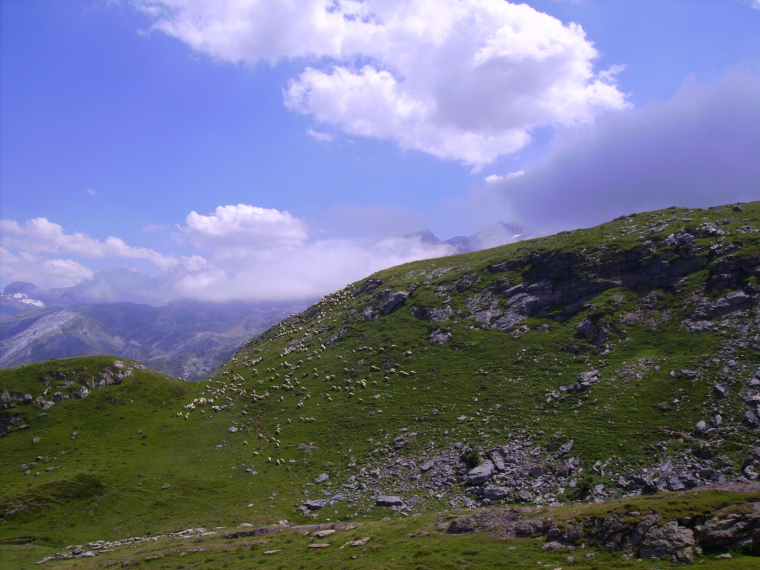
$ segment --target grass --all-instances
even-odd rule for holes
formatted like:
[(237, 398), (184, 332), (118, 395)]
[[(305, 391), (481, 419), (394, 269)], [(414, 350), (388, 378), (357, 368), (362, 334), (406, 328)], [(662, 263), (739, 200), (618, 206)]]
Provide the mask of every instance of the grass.
[[(693, 231), (705, 222), (721, 222), (729, 236), (696, 239), (707, 264), (731, 255), (758, 256), (758, 233), (741, 233), (740, 226), (758, 225), (760, 202), (735, 213), (730, 206), (708, 210), (673, 209), (641, 214), (592, 228), (469, 254), (405, 264), (370, 276), (383, 282), (376, 290), (354, 296), (355, 285), (327, 296), (312, 308), (291, 317), (252, 340), (205, 382), (190, 384), (132, 366), (134, 373), (119, 384), (91, 390), (89, 397), (58, 402), (43, 413), (38, 406), (21, 406), (0, 412), (0, 425), (16, 421), (0, 439), (0, 504), (4, 505), (0, 536), (4, 557), (23, 568), (43, 550), (100, 539), (109, 540), (188, 528), (270, 523), (283, 519), (298, 523), (312, 522), (296, 508), (306, 499), (325, 496), (311, 481), (323, 472), (330, 476), (331, 494), (371, 462), (392, 452), (400, 458), (419, 460), (461, 443), (480, 452), (508, 442), (513, 434), (533, 434), (537, 445), (574, 441), (573, 452), (587, 472), (596, 461), (608, 462), (608, 473), (651, 466), (675, 453), (708, 446), (728, 477), (737, 477), (739, 464), (758, 444), (755, 434), (741, 427), (745, 406), (739, 392), (760, 364), (759, 352), (735, 340), (745, 317), (717, 320), (713, 330), (692, 333), (681, 322), (695, 307), (695, 294), (717, 299), (729, 291), (705, 288), (709, 269), (697, 269), (674, 287), (613, 287), (587, 299), (575, 313), (563, 316), (564, 306), (551, 307), (519, 324), (528, 327), (517, 334), (482, 328), (469, 309), (476, 294), (483, 298), (506, 277), (509, 286), (548, 277), (566, 285), (598, 279), (598, 268), (615, 255), (634, 255), (646, 239), (658, 241), (686, 226)], [(373, 543), (354, 561), (334, 547), (298, 554), (304, 565), (419, 568), (537, 566), (532, 543), (505, 553), (502, 543), (482, 536), (401, 538), (403, 529), (449, 508), (447, 500), (424, 497), (420, 518), (401, 520), (399, 515), (378, 507), (367, 494), (352, 503), (341, 501), (317, 513), (317, 521), (352, 519), (397, 537), (376, 551)], [(70, 381), (75, 388), (109, 370), (114, 373), (113, 357), (99, 356), (51, 361), (0, 371), (0, 389), (41, 396), (48, 378), (48, 398)], [(180, 565), (277, 567), (277, 557), (246, 548), (221, 547), (205, 553), (185, 553)], [(376, 320), (363, 321), (362, 313), (379, 290), (409, 291), (417, 285), (404, 307)], [(574, 331), (584, 318), (607, 328), (609, 337), (598, 347)], [(698, 439), (693, 433), (696, 422), (709, 419), (719, 410), (728, 429)], [(599, 371), (600, 382), (585, 392), (570, 394), (561, 390), (591, 368)], [(409, 311), (413, 304), (430, 311), (450, 306), (452, 318), (444, 323), (420, 320)], [(717, 255), (711, 246), (732, 241), (743, 245), (738, 252)], [(429, 335), (440, 328), (453, 335), (447, 344), (430, 343)], [(408, 435), (405, 448), (376, 451), (402, 434)], [(596, 473), (590, 482), (614, 488), (613, 478)], [(729, 397), (719, 400), (712, 389), (719, 382), (727, 387)], [(511, 262), (510, 270), (494, 274), (488, 267)], [(184, 407), (201, 398), (215, 400), (192, 410)], [(542, 562), (560, 565), (561, 559), (541, 552)], [(601, 554), (585, 567), (612, 563)], [(746, 274), (743, 285), (757, 286), (757, 278)], [(168, 554), (150, 565), (173, 564)], [(684, 369), (698, 371), (694, 379), (679, 373)], [(724, 568), (732, 561), (704, 561)], [(267, 538), (279, 546), (284, 536)], [(215, 413), (210, 406), (228, 406)]]

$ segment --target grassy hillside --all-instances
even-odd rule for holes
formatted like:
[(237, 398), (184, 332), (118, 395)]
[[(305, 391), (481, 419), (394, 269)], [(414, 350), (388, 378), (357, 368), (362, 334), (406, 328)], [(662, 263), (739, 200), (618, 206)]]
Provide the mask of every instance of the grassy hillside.
[[(34, 542), (36, 551), (96, 540), (247, 523), (365, 522), (486, 505), (521, 504), (543, 507), (709, 485), (724, 485), (741, 476), (742, 462), (755, 450), (754, 379), (760, 363), (760, 326), (756, 297), (760, 267), (760, 202), (705, 210), (673, 209), (630, 216), (596, 227), (453, 257), (412, 263), (386, 270), (333, 294), (253, 339), (204, 383), (186, 384), (125, 364), (133, 375), (81, 398), (58, 402), (42, 413), (39, 404), (3, 410), (2, 423), (11, 427), (0, 440), (4, 512), (0, 541)], [(39, 396), (45, 388), (40, 379), (55, 378), (47, 397), (67, 378), (79, 385), (114, 364), (111, 356), (46, 362), (1, 372), (0, 389)], [(486, 485), (467, 485), (469, 468), (503, 462)], [(377, 495), (399, 496), (402, 506), (376, 506)], [(319, 499), (325, 503), (313, 511), (303, 503)]]

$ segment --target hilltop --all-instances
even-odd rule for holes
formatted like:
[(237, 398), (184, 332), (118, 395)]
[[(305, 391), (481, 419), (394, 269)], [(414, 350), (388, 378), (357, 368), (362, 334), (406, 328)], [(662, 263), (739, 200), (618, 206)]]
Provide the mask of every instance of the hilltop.
[[(406, 515), (421, 515), (435, 534), (438, 514), (511, 505), (543, 518), (581, 500), (638, 513), (637, 497), (669, 492), (688, 498), (689, 506), (672, 522), (694, 534), (717, 509), (758, 500), (751, 484), (760, 470), (757, 446), (760, 350), (758, 299), (760, 268), (760, 202), (701, 210), (676, 208), (625, 216), (599, 226), (456, 256), (406, 264), (380, 272), (336, 292), (256, 336), (204, 382), (190, 385), (140, 369), (136, 362), (121, 361), (132, 375), (81, 398), (68, 398), (41, 410), (68, 379), (75, 391), (116, 372), (113, 356), (48, 362), (2, 371), (0, 386), (9, 393), (28, 393), (0, 415), (8, 430), (0, 441), (5, 512), (0, 538), (32, 537), (41, 550), (72, 544), (246, 522), (262, 528), (281, 520), (291, 524), (371, 523), (387, 534)], [(606, 548), (591, 526), (580, 531), (585, 541)], [(707, 508), (700, 490), (707, 488), (722, 497)], [(507, 518), (491, 528), (476, 517), (470, 530), (508, 527)], [(67, 373), (48, 387), (41, 380), (58, 370)], [(640, 541), (612, 546), (639, 554)], [(550, 526), (536, 526), (531, 534), (551, 536)], [(49, 472), (29, 466), (34, 462), (60, 468)], [(48, 502), (49, 489), (68, 489)]]

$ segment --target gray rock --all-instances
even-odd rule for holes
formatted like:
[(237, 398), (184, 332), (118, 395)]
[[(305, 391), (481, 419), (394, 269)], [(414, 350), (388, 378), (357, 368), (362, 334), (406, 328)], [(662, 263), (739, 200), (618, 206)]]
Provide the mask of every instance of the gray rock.
[(745, 553), (756, 555), (760, 553), (760, 512), (755, 511), (748, 513), (733, 513), (721, 518), (713, 517), (700, 526), (696, 527), (696, 535), (705, 550), (718, 550), (730, 548), (737, 548)]
[(325, 473), (323, 473), (314, 479), (314, 482), (318, 484), (328, 480), (329, 476)]
[(640, 558), (661, 558), (665, 556), (671, 557), (679, 550), (691, 546), (695, 544), (694, 532), (691, 529), (680, 527), (676, 521), (671, 521), (661, 526), (653, 528), (647, 533), (642, 542), (639, 554)]
[(707, 430), (707, 426), (706, 422), (702, 421), (700, 421), (696, 424), (695, 429), (695, 433), (698, 434), (702, 434)]
[(598, 371), (594, 370), (591, 371), (583, 372), (578, 375), (578, 380), (566, 388), (568, 393), (573, 393), (585, 391), (599, 381), (598, 375)]
[(433, 468), (435, 464), (433, 460), (429, 460), (421, 465), (420, 469), (424, 472), (428, 472), (429, 471)]
[(314, 500), (309, 500), (303, 503), (303, 504), (308, 510), (312, 511), (321, 509), (329, 503), (329, 499), (312, 499)]
[(722, 399), (726, 397), (726, 392), (725, 388), (721, 385), (715, 385), (714, 388), (714, 392), (717, 397)]
[(491, 476), (494, 470), (494, 464), (490, 461), (484, 461), (482, 464), (470, 470), (467, 474), (467, 484), (472, 486), (481, 485), (487, 481)]
[(453, 519), (447, 530), (447, 534), (456, 534), (473, 533), (477, 531), (477, 526), (473, 517), (467, 516), (461, 516)]
[(505, 499), (509, 496), (511, 491), (507, 487), (493, 486), (488, 486), (482, 489), (482, 494), (483, 498), (493, 501), (497, 501)]
[(567, 454), (572, 449), (574, 442), (574, 440), (570, 440), (570, 441), (560, 447), (556, 456), (561, 457)]
[(383, 506), (392, 507), (403, 506), (404, 502), (402, 498), (397, 496), (378, 496), (376, 500), (376, 506)]
[(529, 472), (530, 476), (535, 477), (539, 477), (543, 475), (545, 475), (544, 474), (545, 469), (541, 466), (536, 465), (532, 467), (531, 468)]
[(551, 542), (547, 542), (541, 546), (541, 550), (546, 551), (553, 551), (559, 549), (566, 548), (564, 545), (558, 542), (554, 541)]
[(531, 500), (533, 495), (529, 492), (524, 490), (519, 492), (518, 497), (520, 501), (527, 502)]

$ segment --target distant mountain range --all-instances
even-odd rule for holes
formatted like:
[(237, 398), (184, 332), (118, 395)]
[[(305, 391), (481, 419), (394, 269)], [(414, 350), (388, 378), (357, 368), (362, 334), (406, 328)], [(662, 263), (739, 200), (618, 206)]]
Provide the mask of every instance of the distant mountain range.
[(454, 253), (459, 254), (482, 250), (517, 241), (524, 233), (523, 228), (513, 223), (497, 222), (470, 236), (458, 236), (442, 241), (429, 230), (423, 230), (407, 234), (402, 237), (419, 237), (423, 243), (434, 244), (446, 244), (454, 248)]
[(134, 302), (92, 303), (72, 288), (43, 290), (30, 283), (14, 282), (6, 287), (0, 299), (0, 368), (56, 358), (102, 354), (111, 354), (139, 360), (153, 370), (188, 380), (199, 380), (211, 372), (228, 358), (247, 340), (284, 318), (306, 307), (309, 302), (232, 302), (218, 303), (188, 300), (178, 300), (159, 307)]

